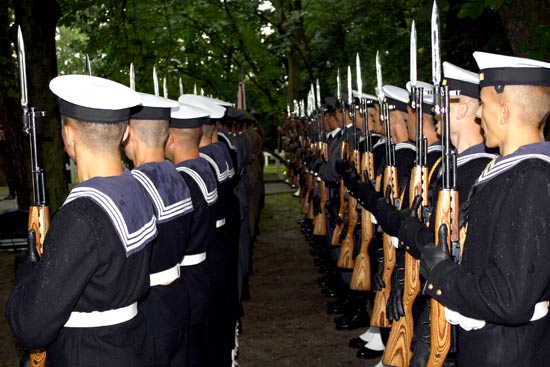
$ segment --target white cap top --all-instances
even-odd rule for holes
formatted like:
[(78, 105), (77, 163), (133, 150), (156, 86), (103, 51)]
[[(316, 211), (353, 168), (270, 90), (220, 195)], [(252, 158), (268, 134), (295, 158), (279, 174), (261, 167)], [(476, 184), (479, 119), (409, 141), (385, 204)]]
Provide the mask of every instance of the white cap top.
[(195, 128), (200, 127), (204, 124), (204, 120), (209, 119), (210, 117), (209, 112), (203, 109), (183, 103), (180, 103), (178, 108), (173, 108), (170, 117), (170, 127), (177, 128)]
[(127, 121), (130, 114), (130, 108), (141, 104), (141, 98), (138, 93), (119, 83), (106, 79), (98, 77), (86, 75), (65, 75), (56, 77), (50, 81), (49, 86), (52, 92), (60, 98), (59, 106), (61, 115), (88, 122), (99, 122), (106, 123)]
[(408, 92), (405, 89), (390, 85), (385, 85), (381, 88), (385, 96), (385, 100), (391, 105), (394, 105), (396, 110), (403, 112), (407, 112), (407, 107), (409, 96)]
[(475, 51), (473, 55), (480, 69), (479, 78), (481, 88), (488, 86), (496, 86), (498, 92), (502, 92), (504, 85), (523, 85), (550, 86), (550, 63), (529, 59)]
[(475, 84), (479, 84), (479, 75), (475, 73), (459, 67), (455, 65), (448, 62), (443, 62), (442, 67), (443, 65), (443, 73), (445, 78), (448, 78), (463, 81), (469, 83)]
[(207, 98), (211, 101), (219, 105), (226, 107), (231, 107), (234, 106), (230, 103), (216, 98), (210, 97), (205, 97)]
[(220, 119), (224, 116), (226, 109), (220, 105), (214, 102), (208, 97), (191, 94), (185, 94), (177, 98), (179, 102), (194, 106), (208, 111), (211, 119)]
[(169, 108), (179, 107), (179, 102), (174, 100), (146, 93), (138, 92), (141, 97), (142, 101), (142, 106), (146, 107)]

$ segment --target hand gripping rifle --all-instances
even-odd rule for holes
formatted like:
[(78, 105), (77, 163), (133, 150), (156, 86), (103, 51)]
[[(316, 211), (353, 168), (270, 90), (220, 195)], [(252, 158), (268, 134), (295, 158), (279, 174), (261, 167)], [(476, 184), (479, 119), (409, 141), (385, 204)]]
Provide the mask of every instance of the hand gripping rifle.
[[(383, 188), (385, 197), (389, 198), (390, 202), (398, 205), (398, 179), (395, 158), (395, 146), (391, 137), (388, 102), (384, 100), (384, 94), (382, 88), (382, 75), (379, 52), (377, 52), (376, 60), (377, 80), (377, 92), (381, 108), (382, 118), (385, 126), (386, 142), (386, 166), (384, 170)], [(383, 238), (383, 255), (384, 257), (382, 278), (386, 286), (377, 292), (371, 318), (371, 325), (381, 327), (390, 327), (390, 323), (387, 317), (386, 308), (390, 293), (392, 272), (395, 266), (396, 260), (395, 249), (392, 244), (392, 240), (390, 235), (384, 233)]]
[[(348, 199), (348, 225), (346, 235), (343, 241), (338, 261), (337, 266), (344, 269), (354, 269), (355, 262), (353, 257), (354, 247), (354, 233), (358, 220), (357, 203), (357, 199), (350, 195)], [(352, 147), (350, 156), (350, 160), (356, 169), (360, 169), (360, 153), (358, 147), (356, 123), (356, 107), (353, 101), (352, 91), (351, 70), (350, 66), (348, 66), (348, 102), (352, 119), (353, 128)]]
[[(337, 221), (337, 224), (332, 234), (331, 243), (332, 246), (340, 246), (340, 239), (344, 226), (344, 221), (346, 209), (345, 196), (346, 191), (343, 179), (340, 179), (339, 186), (339, 199), (340, 203)], [(338, 69), (337, 80), (337, 98), (342, 114), (342, 129), (343, 139), (340, 151), (340, 159), (347, 159), (349, 147), (348, 144), (346, 124), (346, 115), (345, 104), (341, 97), (341, 93), (340, 74)]]
[[(370, 261), (368, 249), (373, 237), (373, 226), (370, 213), (365, 208), (361, 208), (361, 244), (360, 251), (355, 260), (355, 264), (349, 289), (363, 291), (368, 291), (372, 290)], [(361, 158), (361, 166), (360, 170), (363, 181), (369, 180), (374, 181), (375, 177), (374, 172), (374, 159), (372, 151), (372, 136), (369, 130), (368, 115), (368, 104), (374, 101), (368, 101), (362, 97), (362, 84), (359, 55), (357, 54), (356, 60), (357, 80), (359, 104), (359, 109), (361, 114), (365, 119), (364, 146), (364, 151)]]
[[(436, 1), (434, 1), (432, 16), (432, 69), (436, 107), (436, 113), (440, 114), (442, 126), (442, 187), (438, 195), (437, 205), (434, 224), (435, 235), (437, 239), (440, 226), (444, 224), (448, 227), (446, 242), (440, 239), (441, 243), (450, 243), (453, 247), (453, 253), (459, 242), (459, 197), (456, 188), (456, 156), (451, 147), (450, 137), (449, 92), (448, 86), (440, 87), (441, 77), (441, 71), (439, 35), (439, 18)], [(451, 345), (451, 325), (446, 321), (444, 306), (435, 300), (431, 299), (430, 322), (431, 348), (427, 367), (441, 367), (444, 362)]]
[[(420, 279), (419, 262), (407, 252), (405, 256), (405, 273), (403, 297), (403, 307), (405, 316), (393, 323), (392, 328), (384, 354), (383, 363), (390, 366), (409, 366), (411, 355), (411, 343), (414, 332), (414, 326), (412, 308), (414, 301), (420, 290)], [(426, 221), (423, 210), (428, 204), (428, 188), (427, 145), (427, 140), (423, 134), (423, 113), (422, 109), (423, 99), (423, 87), (416, 87), (416, 35), (415, 22), (413, 21), (411, 29), (410, 56), (411, 105), (415, 109), (416, 117), (416, 158), (415, 165), (412, 169), (409, 190), (409, 202), (411, 206), (415, 205), (415, 196), (422, 196), (422, 201), (417, 214), (420, 219)]]
[[(44, 117), (47, 114), (43, 111), (35, 111), (34, 107), (28, 107), (28, 98), (26, 72), (25, 53), (23, 36), (20, 28), (18, 28), (18, 52), (20, 79), (22, 115), (24, 132), (29, 136), (30, 145), (31, 161), (32, 186), (33, 200), (29, 209), (28, 232), (27, 242), (31, 259), (37, 261), (38, 259), (33, 256), (35, 248), (39, 256), (43, 253), (43, 245), (46, 234), (49, 228), (50, 220), (49, 209), (46, 203), (46, 197), (44, 176), (44, 172), (38, 163), (38, 156), (36, 134), (36, 116)], [(46, 366), (46, 350), (32, 350), (30, 353), (30, 363), (32, 367), (42, 367)]]

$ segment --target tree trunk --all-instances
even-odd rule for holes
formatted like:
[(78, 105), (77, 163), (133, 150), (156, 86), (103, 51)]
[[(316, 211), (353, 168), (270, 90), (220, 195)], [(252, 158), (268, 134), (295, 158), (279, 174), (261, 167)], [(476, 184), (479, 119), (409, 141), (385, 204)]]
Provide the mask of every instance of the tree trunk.
[(0, 58), (1, 62), (0, 73), (0, 78), (3, 82), (3, 86), (0, 90), (0, 120), (2, 123), (6, 140), (6, 148), (10, 163), (9, 170), (6, 175), (14, 181), (15, 190), (17, 194), (19, 208), (28, 209), (29, 203), (30, 181), (30, 167), (28, 163), (29, 151), (28, 140), (23, 132), (20, 103), (18, 98), (19, 94), (19, 89), (18, 76), (14, 60), (12, 56), (13, 52), (10, 42), (17, 43), (15, 29), (9, 29), (9, 0), (0, 0)]
[(550, 4), (548, 1), (534, 0), (515, 0), (511, 5), (504, 5), (500, 8), (499, 13), (508, 38), (515, 55), (521, 57), (532, 57), (549, 62), (550, 60), (550, 50), (540, 50), (539, 37), (536, 31), (539, 26), (550, 26)]
[[(16, 24), (21, 26), (25, 42), (29, 104), (38, 110), (46, 112), (46, 118), (38, 118), (36, 122), (39, 162), (45, 173), (47, 196), (47, 202), (52, 212), (56, 211), (65, 199), (68, 190), (67, 183), (67, 174), (65, 168), (66, 157), (63, 146), (60, 131), (60, 122), (57, 107), (57, 99), (48, 86), (51, 79), (57, 76), (57, 69), (55, 36), (56, 28), (60, 15), (60, 8), (56, 0), (20, 0), (14, 2)], [(28, 159), (20, 163), (29, 165)]]

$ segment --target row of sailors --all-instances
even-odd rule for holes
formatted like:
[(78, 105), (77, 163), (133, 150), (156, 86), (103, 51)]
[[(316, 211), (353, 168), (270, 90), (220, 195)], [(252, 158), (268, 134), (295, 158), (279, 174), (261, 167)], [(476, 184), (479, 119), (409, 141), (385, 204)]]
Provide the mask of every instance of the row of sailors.
[[(252, 190), (263, 184), (257, 169), (261, 155), (261, 137), (248, 116), (220, 100), (196, 95), (183, 95), (177, 101), (137, 92), (110, 80), (91, 76), (68, 75), (54, 78), (50, 83), (50, 90), (59, 97), (59, 109), (62, 120), (62, 137), (67, 154), (76, 161), (79, 181), (54, 217), (44, 241), (42, 257), (36, 263), (30, 256), (18, 266), (14, 287), (7, 306), (7, 319), (20, 345), (31, 350), (46, 350), (47, 364), (52, 366), (231, 366), (236, 356), (237, 322), (241, 314), (240, 305), (250, 269), (252, 238), (256, 232), (261, 197), (254, 198)], [(130, 171), (122, 165), (120, 146), (135, 168)]]
[[(452, 90), (460, 90), (460, 94), (452, 97), (449, 110), (451, 142), (457, 155), (456, 188), (460, 202), (460, 221), (462, 254), (457, 256), (459, 264), (433, 244), (437, 243), (434, 228), (430, 228), (442, 183), (441, 124), (432, 113), (433, 95), (425, 93), (423, 109), (423, 134), (427, 140), (428, 204), (424, 211), (425, 223), (417, 218), (419, 200), (409, 200), (409, 184), (415, 160), (416, 118), (407, 90), (393, 86), (383, 86), (386, 102), (393, 107), (390, 113), (390, 133), (394, 143), (398, 182), (398, 200), (392, 204), (382, 195), (386, 138), (379, 118), (379, 106), (374, 102), (370, 124), (373, 131), (373, 149), (376, 180), (365, 180), (348, 161), (339, 159), (342, 142), (348, 136), (350, 147), (364, 134), (349, 124), (340, 131), (343, 121), (352, 122), (350, 114), (344, 120), (342, 112), (349, 109), (333, 98), (327, 100), (324, 120), (327, 127), (328, 160), (311, 155), (303, 162), (305, 174), (312, 171), (329, 186), (329, 200), (326, 206), (327, 236), (313, 236), (311, 221), (301, 220), (302, 228), (310, 241), (320, 272), (326, 274), (320, 281), (324, 294), (338, 299), (327, 304), (327, 313), (342, 314), (335, 319), (336, 329), (351, 330), (371, 325), (366, 331), (349, 342), (360, 358), (381, 358), (376, 366), (426, 366), (430, 352), (430, 296), (446, 306), (445, 315), (448, 322), (457, 326), (458, 342), (445, 362), (466, 366), (544, 366), (550, 351), (544, 338), (548, 333), (549, 270), (540, 259), (550, 255), (547, 243), (549, 232), (543, 222), (549, 219), (543, 207), (547, 205), (549, 145), (544, 139), (543, 130), (550, 111), (550, 65), (532, 60), (476, 52), (474, 56), (482, 71), (479, 75), (443, 62), (444, 82)], [(343, 179), (349, 195), (357, 199), (360, 207), (367, 209), (380, 231), (369, 246), (372, 292), (351, 291), (349, 287), (352, 271), (336, 266), (341, 249), (331, 245), (332, 233), (341, 219), (338, 214), (340, 199), (337, 185), (339, 177)], [(403, 360), (393, 359), (397, 349), (384, 349), (394, 332), (391, 328), (404, 314), (405, 252), (421, 260), (422, 275), (426, 282), (425, 295), (419, 295), (410, 311), (414, 320), (414, 335)], [(381, 232), (390, 235), (396, 248), (396, 262), (389, 285), (384, 279), (384, 257), (382, 253)], [(384, 322), (378, 318), (380, 314), (368, 316), (367, 306), (377, 292), (387, 287), (392, 288), (383, 310)], [(361, 225), (355, 228), (355, 256), (360, 252)], [(356, 110), (357, 127), (361, 128), (366, 117)], [(433, 90), (433, 86), (418, 82), (425, 92)], [(364, 151), (364, 143), (355, 147)], [(526, 179), (539, 182), (528, 185)]]

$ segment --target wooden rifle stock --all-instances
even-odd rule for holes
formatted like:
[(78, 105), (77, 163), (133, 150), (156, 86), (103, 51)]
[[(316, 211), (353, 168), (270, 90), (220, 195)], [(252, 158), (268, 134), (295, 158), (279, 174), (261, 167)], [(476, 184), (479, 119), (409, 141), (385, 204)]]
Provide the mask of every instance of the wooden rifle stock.
[[(337, 264), (338, 267), (346, 269), (353, 269), (355, 264), (353, 257), (354, 247), (354, 234), (357, 223), (358, 216), (357, 207), (357, 200), (351, 196), (348, 198), (348, 225), (346, 235), (342, 243), (342, 246)], [(358, 150), (354, 150), (351, 156), (351, 160), (358, 169), (360, 166), (360, 153)]]
[[(355, 264), (349, 289), (363, 291), (368, 291), (372, 290), (371, 277), (370, 259), (368, 249), (373, 237), (373, 225), (371, 219), (371, 213), (364, 208), (361, 208), (361, 246), (360, 251), (355, 260)], [(372, 152), (364, 152), (361, 161), (361, 171), (363, 180), (372, 180), (374, 177), (374, 158)]]
[[(427, 367), (442, 367), (451, 345), (451, 326), (446, 320), (444, 306), (434, 299), (431, 299), (430, 322), (431, 345), (430, 356), (428, 360)], [(458, 191), (451, 189), (443, 189), (439, 192), (437, 204), (438, 203), (435, 215), (434, 228), (437, 247), (438, 241), (437, 242), (439, 228), (442, 224), (446, 224), (449, 230), (447, 241), (448, 244), (459, 242), (459, 200)]]
[[(390, 327), (390, 323), (387, 317), (386, 310), (387, 302), (390, 294), (392, 273), (396, 263), (395, 250), (392, 244), (391, 236), (385, 233), (384, 232), (383, 239), (384, 265), (382, 277), (386, 287), (376, 292), (375, 300), (371, 318), (371, 325), (381, 327)], [(398, 193), (397, 170), (395, 166), (386, 166), (384, 174), (384, 195), (389, 185), (391, 188), (391, 198), (392, 202), (398, 198)]]
[[(320, 205), (320, 212), (314, 218), (314, 226), (313, 233), (314, 235), (325, 236), (327, 235), (326, 216), (326, 211), (325, 207), (328, 200), (328, 191), (325, 183), (322, 179), (319, 183)], [(327, 159), (328, 149), (326, 143), (322, 142), (320, 146), (320, 155), (321, 159)]]
[[(339, 186), (339, 197), (340, 205), (338, 214), (339, 220), (333, 232), (331, 240), (331, 246), (340, 246), (340, 239), (344, 226), (344, 221), (346, 208), (345, 201), (345, 192), (346, 192), (344, 183), (342, 179), (340, 179)], [(340, 153), (340, 159), (345, 159), (347, 155), (348, 149), (348, 142), (344, 140), (342, 143)]]
[[(401, 367), (409, 367), (412, 354), (410, 347), (414, 331), (414, 322), (412, 312), (412, 308), (414, 301), (420, 290), (420, 275), (419, 262), (407, 252), (405, 255), (405, 278), (403, 296), (403, 307), (405, 315), (397, 321), (393, 323), (383, 359), (383, 364), (390, 366)], [(409, 202), (412, 206), (415, 197), (418, 195), (422, 196), (422, 204), (419, 208), (418, 216), (422, 219), (422, 208), (428, 204), (428, 171), (427, 167), (417, 165), (412, 169), (409, 193)]]

